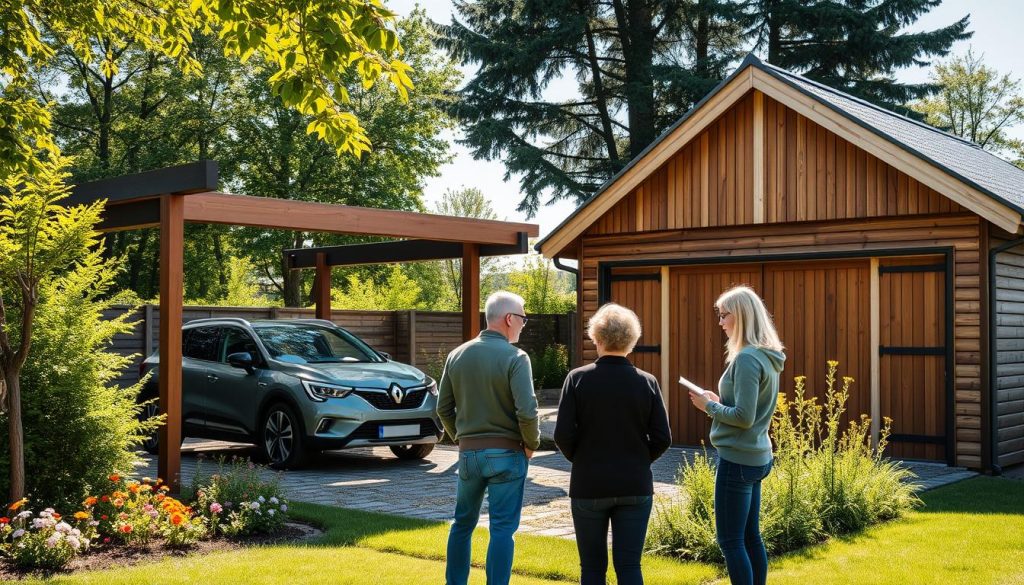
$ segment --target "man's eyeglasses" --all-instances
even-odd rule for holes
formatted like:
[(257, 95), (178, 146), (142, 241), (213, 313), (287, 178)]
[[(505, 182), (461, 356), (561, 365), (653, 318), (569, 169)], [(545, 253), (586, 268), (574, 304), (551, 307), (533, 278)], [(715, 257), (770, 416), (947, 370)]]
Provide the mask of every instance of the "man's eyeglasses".
[(529, 319), (524, 315), (522, 315), (514, 313), (509, 313), (509, 315), (511, 315), (519, 317), (522, 321), (524, 326), (526, 325)]

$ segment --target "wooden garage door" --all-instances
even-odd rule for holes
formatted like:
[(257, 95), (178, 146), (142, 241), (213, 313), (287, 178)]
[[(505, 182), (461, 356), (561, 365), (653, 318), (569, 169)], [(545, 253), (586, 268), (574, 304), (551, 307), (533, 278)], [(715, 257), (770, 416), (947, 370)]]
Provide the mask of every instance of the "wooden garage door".
[(614, 268), (610, 277), (609, 300), (633, 310), (639, 317), (641, 324), (641, 336), (633, 353), (630, 357), (634, 365), (652, 374), (656, 377), (660, 377), (661, 309), (661, 295), (660, 268), (641, 267), (643, 268)]
[(819, 405), (825, 403), (827, 360), (839, 361), (838, 377), (847, 376), (853, 377), (847, 409), (841, 419), (841, 428), (846, 428), (849, 422), (871, 412), (870, 345), (870, 262), (866, 260), (846, 261), (773, 263), (764, 266), (764, 287), (762, 295), (786, 349), (787, 362), (780, 380), (780, 389), (792, 398), (797, 376), (805, 376), (805, 398), (816, 397)]
[(940, 257), (907, 260), (881, 259), (879, 268), (880, 367), (880, 415), (893, 420), (888, 454), (894, 457), (939, 460), (946, 460), (946, 391), (945, 264)]
[[(730, 266), (686, 267), (673, 268), (670, 272), (670, 338), (672, 342), (669, 380), (675, 381), (682, 375), (703, 387), (717, 391), (718, 381), (724, 369), (725, 334), (720, 328), (713, 304), (721, 292), (735, 285), (746, 284), (760, 291), (762, 272), (760, 265), (732, 265)], [(674, 443), (686, 445), (699, 445), (702, 441), (707, 442), (710, 425), (707, 416), (693, 407), (685, 390), (675, 383), (670, 383), (668, 390), (669, 413)]]

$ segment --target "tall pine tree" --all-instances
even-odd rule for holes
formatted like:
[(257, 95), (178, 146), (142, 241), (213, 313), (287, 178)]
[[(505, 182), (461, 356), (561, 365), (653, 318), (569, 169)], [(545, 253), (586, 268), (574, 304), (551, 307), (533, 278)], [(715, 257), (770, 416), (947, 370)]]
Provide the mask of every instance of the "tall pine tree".
[(940, 4), (942, 0), (747, 0), (744, 7), (756, 49), (767, 54), (768, 62), (867, 100), (904, 113), (909, 112), (903, 104), (934, 92), (938, 88), (933, 84), (907, 84), (897, 82), (894, 76), (896, 70), (914, 65), (924, 66), (929, 64), (927, 57), (946, 56), (954, 42), (970, 38), (973, 33), (967, 30), (970, 16), (965, 16), (954, 23), (931, 31), (905, 32), (905, 28)]
[[(456, 110), (466, 128), (465, 143), (477, 158), (503, 158), (509, 174), (519, 175), (524, 198), (518, 209), (533, 214), (540, 206), (540, 194), (545, 191), (552, 200), (562, 198), (585, 199), (642, 150), (721, 79), (728, 65), (741, 54), (742, 30), (731, 14), (738, 6), (722, 0), (481, 0), (473, 2), (462, 0), (455, 3), (458, 16), (445, 29), (445, 46), (465, 64), (479, 64), (477, 75), (463, 88)], [(550, 84), (559, 78), (576, 80), (577, 92), (572, 99), (553, 99)]]

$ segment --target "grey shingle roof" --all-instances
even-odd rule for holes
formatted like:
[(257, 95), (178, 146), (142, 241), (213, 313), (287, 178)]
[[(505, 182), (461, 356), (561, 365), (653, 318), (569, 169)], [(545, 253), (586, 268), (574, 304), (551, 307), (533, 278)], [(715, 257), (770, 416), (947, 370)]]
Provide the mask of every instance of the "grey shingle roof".
[(898, 114), (788, 71), (763, 62), (750, 54), (733, 73), (683, 116), (575, 210), (549, 234), (536, 243), (535, 249), (540, 250), (543, 243), (568, 223), (685, 121), (740, 72), (748, 66), (754, 66), (815, 99), (869, 130), (944, 170), (987, 195), (1019, 212), (1024, 213), (1024, 170), (984, 150), (974, 143)]
[(983, 149), (974, 143), (898, 114), (772, 65), (758, 62), (755, 66), (831, 107), (840, 113), (879, 135), (943, 169), (986, 194), (1018, 211), (1024, 212), (1024, 170)]

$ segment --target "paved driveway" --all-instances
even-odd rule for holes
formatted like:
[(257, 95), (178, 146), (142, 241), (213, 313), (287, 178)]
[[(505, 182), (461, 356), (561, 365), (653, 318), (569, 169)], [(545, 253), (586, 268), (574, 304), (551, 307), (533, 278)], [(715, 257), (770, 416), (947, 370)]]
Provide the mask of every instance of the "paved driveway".
[[(457, 473), (457, 449), (450, 447), (437, 447), (425, 461), (407, 461), (396, 459), (387, 448), (364, 448), (325, 453), (314, 460), (307, 469), (285, 472), (281, 476), (286, 495), (294, 500), (437, 520), (449, 520), (454, 507)], [(568, 495), (570, 463), (557, 452), (538, 452), (531, 461), (526, 488), (521, 532), (568, 537), (573, 535)], [(186, 442), (182, 459), (183, 485), (188, 485), (198, 464), (208, 470), (214, 465), (208, 458), (224, 455), (251, 456), (255, 449), (216, 441), (190, 440)], [(653, 466), (656, 493), (666, 495), (675, 493), (673, 479), (684, 457), (692, 457), (695, 451), (673, 448)], [(973, 472), (931, 463), (908, 463), (920, 477), (919, 482), (929, 488), (973, 476)], [(138, 475), (156, 477), (156, 458), (149, 457), (137, 471)], [(486, 503), (480, 524), (487, 525)]]

